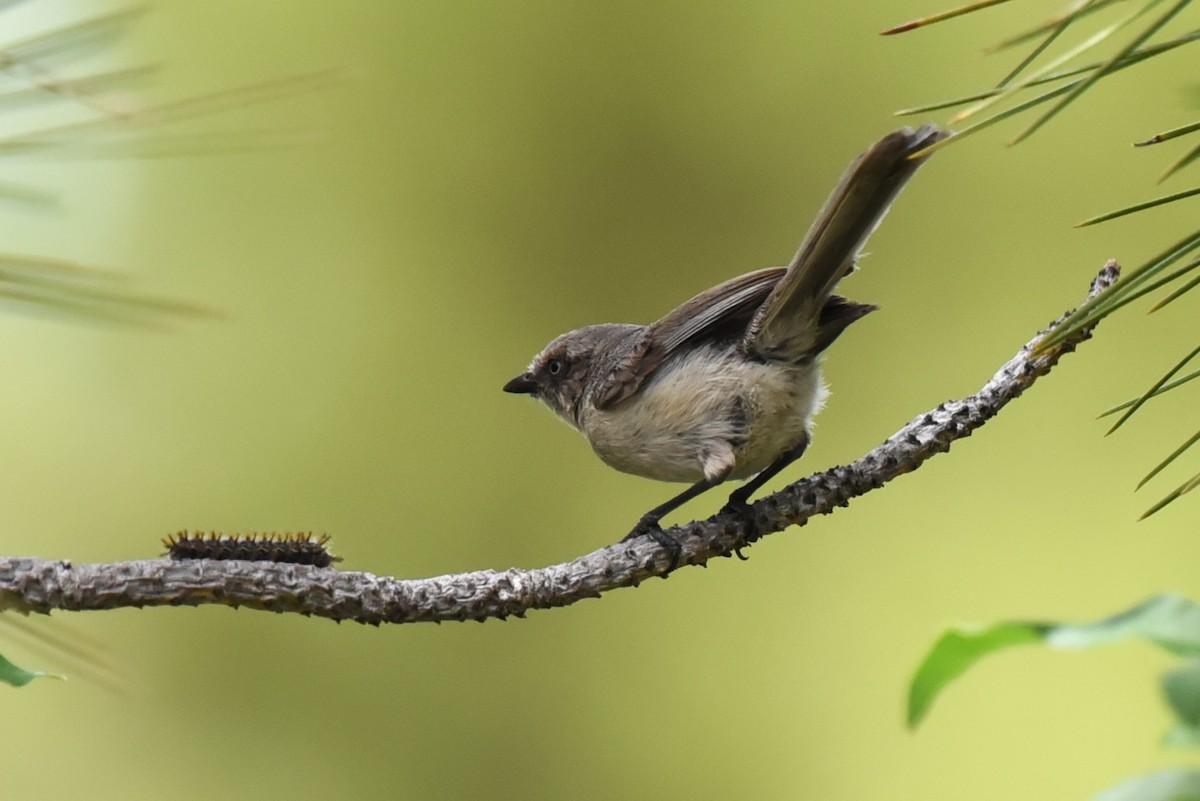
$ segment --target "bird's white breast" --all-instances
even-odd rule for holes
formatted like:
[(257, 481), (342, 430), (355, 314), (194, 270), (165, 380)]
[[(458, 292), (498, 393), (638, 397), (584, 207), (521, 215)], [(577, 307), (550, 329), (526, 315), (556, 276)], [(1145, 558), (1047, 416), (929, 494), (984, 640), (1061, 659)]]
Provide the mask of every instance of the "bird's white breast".
[(611, 409), (584, 408), (580, 427), (601, 459), (618, 470), (658, 480), (688, 482), (717, 477), (746, 478), (762, 470), (807, 436), (811, 417), (822, 406), (826, 393), (816, 363), (801, 365), (754, 361), (726, 348), (711, 346), (686, 353), (661, 368), (636, 394)]

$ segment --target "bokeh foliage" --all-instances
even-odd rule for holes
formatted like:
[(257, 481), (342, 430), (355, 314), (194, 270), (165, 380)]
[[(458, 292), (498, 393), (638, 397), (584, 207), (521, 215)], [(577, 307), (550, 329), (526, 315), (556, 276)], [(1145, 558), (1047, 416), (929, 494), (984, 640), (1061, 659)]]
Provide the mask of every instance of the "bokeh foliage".
[[(324, 132), (311, 146), (202, 159), (14, 161), (7, 178), (61, 197), (57, 210), (8, 203), (1, 220), (8, 250), (127, 270), (147, 294), (186, 298), (222, 314), (157, 333), (32, 316), (0, 317), (6, 428), (4, 551), (85, 561), (155, 556), (161, 536), (180, 529), (328, 531), (349, 568), (410, 575), (555, 562), (614, 540), (672, 488), (609, 472), (566, 427), (498, 389), (551, 334), (591, 321), (645, 321), (731, 274), (785, 261), (844, 164), (894, 123), (887, 114), (911, 98), (965, 95), (984, 80), (978, 50), (1026, 12), (1003, 6), (990, 22), (917, 32), (918, 43), (877, 38), (876, 30), (923, 10), (910, 4), (366, 3), (163, 3), (134, 29), (109, 66), (162, 62), (159, 80), (139, 93), (153, 102), (338, 66), (351, 77), (331, 90), (240, 110), (232, 129)], [(7, 696), (5, 791), (16, 797), (366, 798), (859, 797), (1082, 797), (1161, 760), (1152, 743), (1165, 718), (1144, 678), (1162, 657), (1132, 649), (1081, 662), (998, 655), (914, 737), (904, 729), (903, 683), (946, 619), (1086, 618), (1169, 587), (1192, 590), (1196, 546), (1184, 503), (1136, 528), (1132, 483), (1178, 436), (1161, 418), (1142, 415), (1108, 442), (1091, 416), (1162, 374), (1145, 353), (1167, 353), (1194, 324), (1168, 307), (1155, 327), (1115, 314), (1083, 351), (969, 442), (846, 511), (755, 545), (746, 564), (731, 561), (514, 623), (378, 630), (218, 609), (132, 611), (36, 621), (106, 642), (117, 681), (36, 682)], [(987, 134), (935, 156), (887, 219), (847, 294), (884, 307), (831, 350), (826, 373), (834, 391), (810, 453), (790, 474), (851, 459), (936, 402), (974, 390), (1022, 341), (1078, 299), (1105, 258), (1144, 262), (1187, 213), (1170, 207), (1078, 232), (1074, 222), (1125, 202), (1146, 175), (1127, 153), (1149, 113), (1177, 101), (1187, 76), (1164, 58), (1134, 92), (1115, 82), (1016, 150)], [(5, 21), (31, 30), (101, 9), (94, 3), (35, 0), (6, 10)], [(1175, 392), (1159, 399), (1167, 417), (1187, 411)], [(14, 645), (14, 662), (44, 664)]]

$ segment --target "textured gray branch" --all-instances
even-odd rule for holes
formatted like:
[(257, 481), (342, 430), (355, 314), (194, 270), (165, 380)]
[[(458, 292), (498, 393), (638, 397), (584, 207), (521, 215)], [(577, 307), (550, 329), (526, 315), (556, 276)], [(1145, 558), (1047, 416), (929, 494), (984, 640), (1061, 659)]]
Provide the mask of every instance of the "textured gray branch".
[[(647, 537), (592, 552), (571, 562), (533, 570), (483, 571), (409, 580), (300, 565), (269, 562), (164, 559), (85, 565), (31, 558), (0, 558), (0, 611), (36, 612), (98, 610), (132, 606), (220, 604), (375, 624), (497, 618), (522, 615), (529, 609), (563, 606), (658, 575), (667, 567), (669, 556)], [(973, 396), (945, 403), (918, 417), (858, 461), (807, 477), (753, 504), (755, 531), (747, 534), (740, 516), (720, 515), (670, 530), (683, 546), (682, 563), (702, 564), (715, 556), (724, 556), (758, 538), (830, 512), (949, 449), (953, 441), (970, 435), (1092, 333), (1087, 329), (1061, 344), (1035, 353), (1036, 345), (1062, 321), (1062, 317), (1024, 347)], [(1107, 290), (1118, 279), (1119, 267), (1110, 261), (1092, 283), (1089, 299)]]

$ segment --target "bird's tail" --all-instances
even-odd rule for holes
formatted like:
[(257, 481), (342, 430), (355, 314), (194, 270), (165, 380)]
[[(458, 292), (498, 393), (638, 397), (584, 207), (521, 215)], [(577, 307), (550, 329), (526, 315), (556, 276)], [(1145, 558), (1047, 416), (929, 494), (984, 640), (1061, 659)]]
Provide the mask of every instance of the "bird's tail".
[(745, 342), (750, 351), (771, 359), (798, 361), (814, 356), (830, 344), (846, 327), (876, 307), (849, 301), (831, 294), (839, 281), (855, 269), (855, 260), (866, 241), (881, 222), (899, 192), (928, 156), (911, 157), (948, 135), (932, 124), (916, 129), (905, 128), (888, 134), (852, 163), (816, 218), (785, 274), (760, 307), (748, 329)]

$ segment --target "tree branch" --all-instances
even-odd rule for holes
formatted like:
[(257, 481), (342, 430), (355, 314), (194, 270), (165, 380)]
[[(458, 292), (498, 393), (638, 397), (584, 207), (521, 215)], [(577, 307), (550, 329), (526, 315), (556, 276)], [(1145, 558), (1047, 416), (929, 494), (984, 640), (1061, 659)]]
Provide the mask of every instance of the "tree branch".
[[(270, 561), (153, 560), (81, 565), (35, 558), (0, 558), (0, 611), (36, 612), (97, 610), (131, 606), (220, 604), (374, 624), (521, 617), (529, 609), (563, 606), (663, 573), (670, 559), (650, 538), (641, 538), (601, 549), (568, 563), (532, 570), (483, 571), (411, 580)], [(728, 513), (675, 528), (670, 532), (683, 544), (682, 562), (702, 565), (715, 556), (725, 556), (759, 538), (848, 504), (850, 500), (912, 470), (976, 430), (1092, 334), (1089, 327), (1058, 345), (1037, 350), (1044, 337), (1061, 323), (1061, 318), (1031, 340), (973, 396), (945, 403), (915, 419), (858, 461), (807, 477), (753, 504), (753, 532), (745, 533), (746, 520)], [(1089, 299), (1107, 290), (1117, 279), (1120, 267), (1110, 261), (1092, 282)]]

